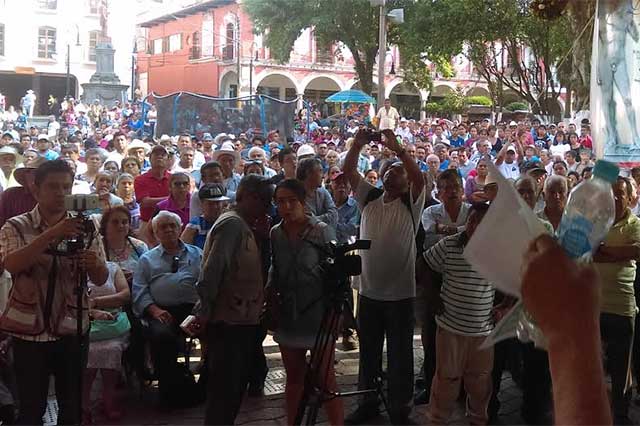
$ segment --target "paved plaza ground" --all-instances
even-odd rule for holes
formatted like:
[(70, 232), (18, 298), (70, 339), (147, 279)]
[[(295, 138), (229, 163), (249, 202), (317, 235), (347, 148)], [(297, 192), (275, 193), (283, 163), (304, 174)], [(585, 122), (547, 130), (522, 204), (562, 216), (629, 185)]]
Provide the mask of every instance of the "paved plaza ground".
[[(236, 421), (237, 425), (261, 425), (274, 426), (286, 425), (286, 416), (284, 408), (284, 393), (285, 373), (277, 346), (269, 336), (264, 344), (270, 370), (265, 384), (265, 396), (258, 398), (245, 398), (240, 414)], [(122, 391), (127, 409), (123, 420), (117, 424), (136, 425), (180, 425), (203, 424), (204, 407), (200, 406), (188, 409), (169, 411), (158, 406), (156, 402), (157, 390), (153, 387), (140, 393), (135, 385)], [(520, 408), (522, 395), (520, 390), (509, 374), (505, 373), (502, 380), (500, 396), (501, 406), (499, 422), (503, 425), (521, 425)], [(346, 352), (341, 350), (342, 345), (338, 344), (336, 353), (338, 382), (342, 391), (355, 390), (357, 384), (358, 350)], [(419, 334), (415, 333), (414, 338), (415, 369), (417, 374), (422, 361), (422, 353)], [(426, 424), (425, 412), (426, 406), (416, 406), (411, 417), (417, 424)], [(464, 406), (459, 403), (450, 424), (468, 424), (464, 416)], [(45, 420), (47, 424), (55, 424), (55, 398), (52, 395)], [(640, 424), (640, 410), (633, 402), (630, 416), (635, 424)], [(344, 399), (346, 413), (350, 413), (355, 407), (355, 398)], [(389, 424), (388, 418), (383, 414), (372, 424), (381, 425)], [(96, 424), (107, 424), (100, 414), (100, 410), (96, 409)], [(324, 414), (321, 410), (319, 424), (327, 424)], [(195, 364), (199, 359), (199, 354), (197, 350), (191, 360)]]

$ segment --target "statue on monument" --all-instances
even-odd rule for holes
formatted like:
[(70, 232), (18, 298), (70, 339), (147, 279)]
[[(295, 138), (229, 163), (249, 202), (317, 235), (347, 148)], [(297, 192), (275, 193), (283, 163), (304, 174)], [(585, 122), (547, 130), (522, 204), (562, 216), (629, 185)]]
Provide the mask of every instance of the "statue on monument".
[(83, 97), (88, 100), (93, 100), (97, 99), (104, 105), (110, 105), (117, 101), (122, 103), (127, 100), (126, 95), (127, 85), (120, 84), (120, 80), (114, 70), (115, 63), (114, 58), (115, 50), (111, 44), (108, 29), (108, 19), (109, 15), (108, 6), (108, 0), (100, 0), (99, 6), (100, 24), (100, 32), (96, 48), (96, 71), (91, 77), (89, 83), (82, 83), (83, 91)]
[(109, 14), (108, 9), (108, 0), (101, 0), (100, 7), (100, 28), (101, 26), (100, 41), (103, 43), (109, 44), (111, 40), (108, 34), (108, 18)]
[(640, 40), (640, 32), (634, 20), (634, 10), (632, 0), (608, 0), (599, 2), (599, 23), (598, 46), (600, 59), (597, 70), (597, 83), (600, 87), (602, 95), (606, 137), (606, 143), (610, 146), (621, 145), (621, 138), (618, 130), (617, 105), (614, 96), (616, 90), (623, 102), (626, 118), (631, 131), (631, 140), (629, 146), (635, 149), (640, 148), (640, 137), (636, 120), (636, 113), (631, 98), (631, 87), (629, 73), (627, 68), (626, 47), (628, 35), (637, 44)]

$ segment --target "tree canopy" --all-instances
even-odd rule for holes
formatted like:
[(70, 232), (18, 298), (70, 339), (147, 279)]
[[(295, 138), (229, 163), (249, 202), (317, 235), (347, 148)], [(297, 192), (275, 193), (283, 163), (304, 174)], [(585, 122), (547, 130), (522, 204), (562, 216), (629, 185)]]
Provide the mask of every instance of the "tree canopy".
[[(351, 52), (354, 58), (355, 69), (364, 92), (371, 94), (373, 87), (373, 76), (378, 50), (379, 9), (370, 5), (368, 0), (245, 0), (242, 5), (251, 18), (256, 32), (265, 34), (265, 41), (275, 59), (281, 62), (289, 61), (291, 51), (296, 40), (305, 29), (312, 28), (319, 43), (324, 44), (342, 42)], [(416, 82), (424, 82), (424, 69), (417, 66), (413, 74)], [(393, 0), (387, 2), (389, 9), (402, 6), (412, 0)], [(392, 34), (389, 41), (393, 43)]]
[[(583, 96), (588, 92), (588, 79), (583, 75), (588, 66), (582, 66), (580, 76), (571, 67), (575, 55), (583, 52), (569, 51), (587, 20), (590, 6), (595, 0), (577, 2), (584, 6), (580, 18), (569, 12), (554, 20), (544, 20), (532, 15), (530, 8), (530, 0), (417, 0), (407, 6), (405, 25), (398, 27), (398, 40), (402, 51), (414, 56), (420, 52), (423, 58), (448, 57), (463, 54), (474, 63), (476, 72), (487, 81), (494, 104), (503, 104), (504, 92), (508, 89), (530, 104), (535, 112), (543, 114), (557, 114), (557, 101), (562, 89), (568, 86)], [(582, 35), (589, 39), (590, 34)]]

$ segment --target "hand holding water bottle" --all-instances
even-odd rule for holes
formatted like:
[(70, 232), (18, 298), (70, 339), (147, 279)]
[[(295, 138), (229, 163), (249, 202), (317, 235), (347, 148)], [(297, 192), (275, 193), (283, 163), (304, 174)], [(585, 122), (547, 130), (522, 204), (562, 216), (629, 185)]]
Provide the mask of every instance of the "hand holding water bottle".
[(578, 264), (569, 258), (566, 252), (551, 236), (542, 235), (531, 243), (524, 257), (523, 281), (522, 294), (525, 307), (549, 342), (566, 339), (567, 345), (573, 336), (583, 334), (587, 327), (596, 327), (599, 314), (599, 294), (597, 273), (590, 264)]

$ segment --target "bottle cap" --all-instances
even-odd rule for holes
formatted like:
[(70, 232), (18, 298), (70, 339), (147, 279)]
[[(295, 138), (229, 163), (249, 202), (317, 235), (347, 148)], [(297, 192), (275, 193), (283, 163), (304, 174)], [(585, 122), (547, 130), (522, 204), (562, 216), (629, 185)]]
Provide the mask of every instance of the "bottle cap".
[(619, 174), (619, 167), (614, 163), (602, 160), (598, 160), (595, 165), (593, 171), (593, 175), (606, 181), (610, 183), (615, 183)]

